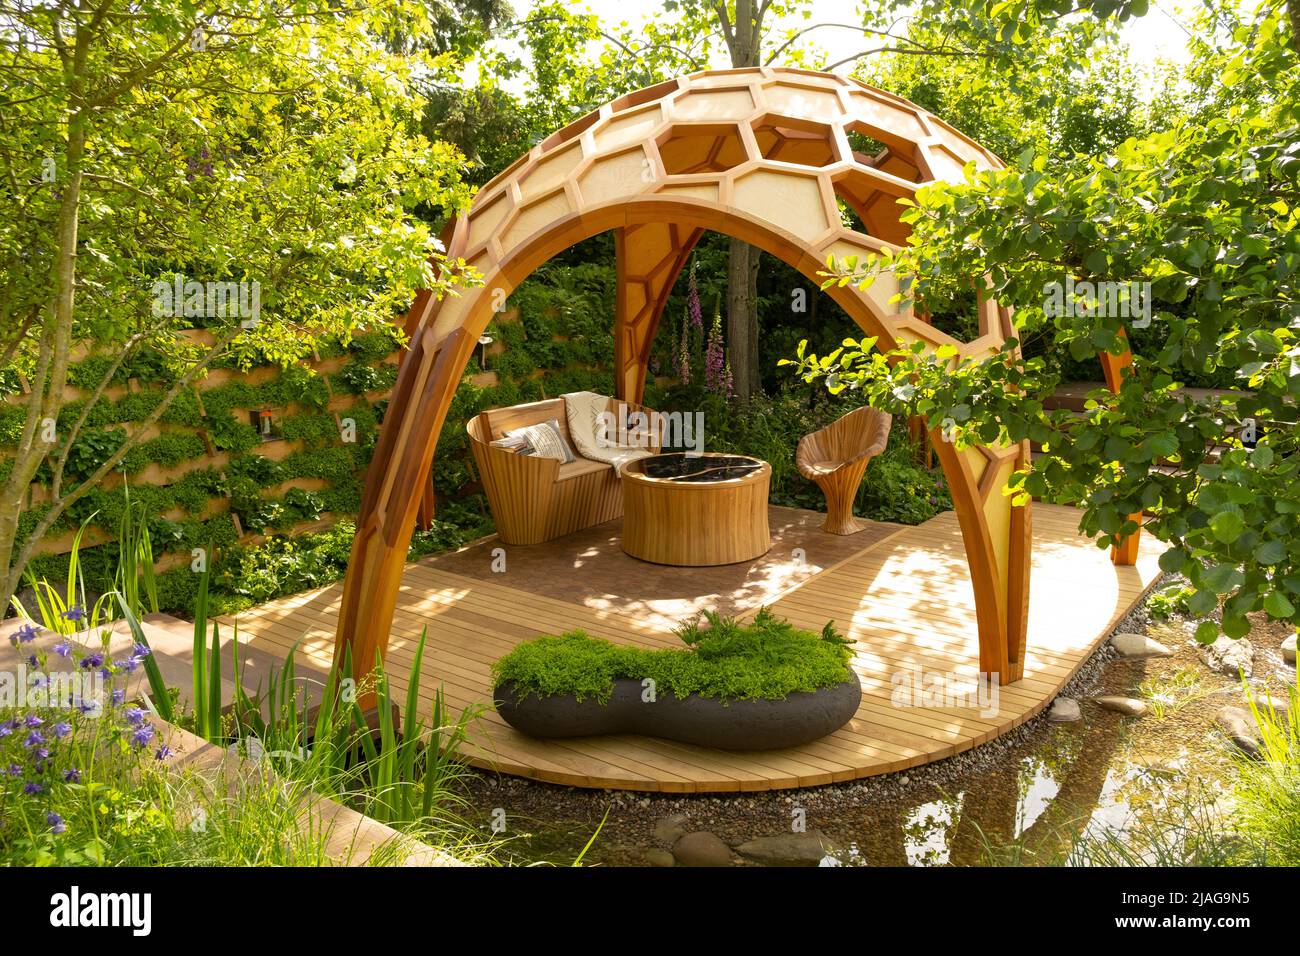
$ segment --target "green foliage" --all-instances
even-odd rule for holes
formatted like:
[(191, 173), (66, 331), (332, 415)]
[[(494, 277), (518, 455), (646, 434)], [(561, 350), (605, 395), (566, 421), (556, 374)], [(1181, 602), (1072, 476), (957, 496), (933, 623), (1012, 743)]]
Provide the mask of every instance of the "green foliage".
[(341, 521), (336, 526), (323, 532), (292, 538), (276, 534), (257, 547), (237, 548), (224, 556), (213, 580), (217, 589), (257, 604), (285, 595), (325, 585), (341, 578), (345, 572), (355, 534), (355, 527), (351, 522)]
[(346, 365), (330, 380), (341, 387), (343, 391), (355, 395), (363, 395), (368, 392), (388, 391), (396, 381), (397, 366), (390, 364), (384, 364), (376, 366), (357, 363)]
[(207, 455), (207, 447), (201, 437), (192, 433), (165, 433), (155, 438), (145, 441), (132, 448), (121, 460), (119, 468), (128, 473), (137, 473), (153, 463), (165, 469), (174, 468), (188, 461)]
[(1241, 830), (1252, 844), (1260, 848), (1269, 866), (1300, 866), (1300, 694), (1292, 683), (1287, 708), (1279, 711), (1267, 700), (1257, 700), (1250, 684), (1245, 687), (1254, 721), (1260, 730), (1261, 745), (1259, 759), (1251, 759), (1239, 754), (1236, 762), (1238, 774), (1234, 787), (1236, 814), (1242, 825)]
[(1194, 616), (1188, 604), (1188, 598), (1190, 591), (1184, 582), (1176, 582), (1164, 586), (1153, 592), (1148, 599), (1148, 608), (1152, 616), (1159, 620), (1166, 620), (1177, 614)]
[(511, 682), (522, 692), (545, 696), (572, 694), (578, 699), (608, 700), (617, 679), (653, 680), (658, 692), (683, 698), (691, 694), (728, 701), (740, 699), (782, 699), (795, 692), (809, 692), (843, 682), (850, 677), (848, 644), (829, 623), (820, 635), (798, 629), (763, 608), (749, 624), (707, 613), (708, 628), (701, 628), (696, 620), (685, 623), (677, 632), (689, 649), (648, 649), (617, 644), (575, 630), (559, 636), (544, 636), (522, 643), (492, 665), (493, 683)]
[(283, 417), (280, 421), (280, 431), (283, 438), (290, 441), (299, 440), (309, 449), (316, 449), (339, 440), (340, 434), (338, 424), (330, 413), (315, 413)]
[(878, 521), (888, 521), (911, 525), (920, 524), (952, 508), (951, 495), (940, 468), (928, 469), (917, 463), (915, 450), (902, 427), (896, 427), (891, 434), (886, 450), (869, 464), (857, 501), (857, 513)]
[[(907, 293), (924, 299), (940, 291), (935, 276), (989, 276), (992, 297), (1013, 307), (1018, 334), (1027, 341), (1049, 331), (1055, 348), (1019, 358), (1012, 343), (1000, 354), (955, 364), (955, 349), (906, 348), (884, 357), (871, 340), (849, 341), (829, 355), (799, 353), (797, 363), (807, 379), (824, 379), (835, 393), (855, 392), (895, 414), (922, 414), (932, 427), (949, 427), (958, 445), (1034, 441), (1046, 452), (1011, 480), (1013, 494), (1082, 506), (1082, 529), (1105, 547), (1137, 529), (1129, 515), (1146, 512), (1145, 530), (1169, 545), (1160, 566), (1189, 580), (1188, 608), (1200, 616), (1222, 606), (1222, 633), (1238, 638), (1249, 630), (1249, 612), (1300, 622), (1300, 429), (1297, 425), (1300, 243), (1298, 42), (1282, 5), (1262, 5), (1254, 11), (1214, 10), (1201, 17), (1188, 76), (1203, 97), (1190, 115), (1175, 117), (1167, 128), (1124, 141), (1108, 156), (1080, 156), (1060, 165), (1029, 149), (1004, 171), (968, 172), (966, 182), (924, 186), (903, 218), (913, 226), (912, 244), (896, 255), (831, 265), (828, 282), (869, 282), (873, 269), (891, 267), (910, 281)], [(1042, 407), (1063, 377), (1063, 356), (1093, 363), (1126, 350), (1125, 328), (1149, 317), (1154, 332), (1115, 396), (1095, 392), (1082, 415)], [(1131, 315), (1123, 308), (1056, 309), (1053, 293), (1072, 281), (1150, 284), (1150, 315)], [(1200, 401), (1178, 388), (1194, 376), (1228, 377), (1240, 391)], [(1209, 622), (1197, 636), (1210, 641), (1218, 631)]]
[[(0, 709), (0, 722), (55, 728), (38, 754), (18, 734), (0, 739), (4, 765), (23, 771), (0, 775), (0, 856), (11, 865), (325, 865), (342, 862), (332, 842), (336, 812), (323, 799), (339, 801), (454, 855), (491, 863), (490, 850), (456, 814), (466, 803), (452, 786), (468, 772), (458, 756), (475, 708), (452, 714), (439, 687), (428, 720), (418, 715), (423, 636), (418, 646), (404, 702), (396, 699), (382, 664), (362, 681), (360, 691), (374, 694), (378, 707), (378, 735), (371, 730), (355, 696), (343, 693), (341, 675), (353, 670), (347, 658), (327, 674), (321, 705), (311, 721), (293, 650), (283, 666), (271, 669), (268, 683), (250, 694), (245, 685), (238, 636), (233, 643), (234, 708), (222, 712), (220, 629), (208, 627), (207, 574), (202, 575), (196, 608), (190, 712), (180, 707), (181, 689), (167, 684), (149, 648), (146, 633), (124, 600), (121, 606), (136, 645), (130, 661), (148, 672), (149, 711), (135, 699), (117, 696), (129, 667), (97, 657), (93, 666), (104, 669), (106, 685), (97, 712), (43, 704)], [(212, 744), (234, 744), (251, 757), (258, 744), (257, 770), (241, 780), (237, 801), (192, 770), (167, 764), (174, 756), (150, 713), (163, 721), (190, 726)], [(73, 666), (88, 667), (102, 631), (96, 624), (68, 644)], [(402, 847), (387, 846), (368, 861), (373, 866), (402, 857)], [(44, 664), (52, 648), (37, 645), (32, 654)]]
[[(77, 471), (52, 484), (59, 492), (36, 527), (18, 522), (37, 470), (81, 443), (80, 404), (62, 407), (72, 393), (141, 378), (178, 386), (183, 406), (172, 412), (168, 388), (93, 403), (84, 426), (102, 430), (160, 419), (197, 429), (197, 403), (187, 391), (209, 369), (279, 365), (288, 400), (271, 406), (321, 410), (326, 401), (325, 381), (296, 366), (327, 342), (350, 342), (356, 333), (391, 324), (422, 288), (440, 295), (478, 280), (463, 262), (447, 258), (434, 235), (448, 215), (467, 206), (472, 195), (457, 148), (422, 135), (426, 83), (458, 72), (435, 25), (446, 18), (421, 2), (390, 0), (345, 10), (235, 0), (214, 17), (197, 18), (190, 0), (148, 0), (62, 25), (28, 4), (5, 1), (1, 15), (8, 33), (24, 37), (0, 63), (0, 88), (41, 90), (41, 95), (7, 101), (0, 150), (7, 188), (0, 193), (0, 353), (6, 390), (19, 369), (33, 387), (18, 406), (57, 420), (59, 428), (18, 449), (8, 413), (0, 430), (6, 449), (0, 509), (0, 582), (7, 595), (30, 551), (14, 548), (16, 527), (47, 533), (82, 490), (92, 461), (106, 467), (132, 452), (128, 472), (148, 461), (179, 461), (186, 450), (170, 439), (143, 451), (131, 447), (155, 435), (149, 427), (124, 430), (116, 450), (80, 447)], [(220, 449), (240, 454), (256, 446), (251, 428), (214, 400), (210, 440)], [(100, 352), (65, 366), (88, 343)], [(358, 348), (391, 351), (378, 336)], [(239, 309), (225, 296), (237, 284)], [(179, 283), (185, 302), (171, 301)]]

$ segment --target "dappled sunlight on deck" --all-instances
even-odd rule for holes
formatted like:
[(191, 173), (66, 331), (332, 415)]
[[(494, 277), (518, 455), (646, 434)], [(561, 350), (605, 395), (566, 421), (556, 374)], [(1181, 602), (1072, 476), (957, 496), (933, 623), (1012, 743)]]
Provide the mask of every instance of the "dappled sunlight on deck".
[[(1158, 543), (1146, 538), (1136, 567), (1115, 567), (1105, 551), (1077, 534), (1077, 511), (1036, 504), (1029, 635), (1024, 679), (981, 701), (975, 695), (978, 655), (973, 593), (956, 516), (947, 512), (918, 527), (871, 524), (861, 534), (845, 537), (817, 533), (820, 514), (772, 508), (773, 551), (751, 563), (717, 568), (669, 568), (639, 563), (618, 550), (617, 521), (538, 546), (507, 548), (504, 573), (490, 569), (495, 539), (407, 566), (388, 650), (392, 683), (402, 694), (421, 628), (429, 628), (420, 698), (428, 708), (439, 685), (456, 708), (489, 702), (490, 664), (523, 639), (578, 628), (618, 642), (655, 646), (678, 646), (672, 624), (706, 607), (748, 616), (766, 603), (802, 627), (819, 631), (828, 619), (855, 642), (852, 665), (863, 683), (862, 707), (846, 727), (809, 745), (780, 751), (732, 753), (641, 737), (617, 736), (545, 742), (522, 737), (487, 709), (475, 724), (467, 754), (472, 763), (523, 776), (580, 786), (677, 791), (738, 791), (814, 785), (899, 770), (952, 755), (1007, 731), (1038, 713), (1157, 577)], [(311, 664), (328, 667), (342, 589), (338, 584), (255, 608), (239, 616), (241, 637), (261, 650), (283, 654), (296, 641)]]

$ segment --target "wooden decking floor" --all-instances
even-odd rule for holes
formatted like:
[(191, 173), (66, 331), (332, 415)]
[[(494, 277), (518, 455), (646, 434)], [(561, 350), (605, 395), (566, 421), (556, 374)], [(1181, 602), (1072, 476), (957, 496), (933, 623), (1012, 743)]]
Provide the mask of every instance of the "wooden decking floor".
[[(1154, 582), (1160, 545), (1146, 537), (1137, 566), (1114, 568), (1105, 552), (1078, 534), (1074, 509), (1039, 504), (1033, 509), (1034, 554), (1025, 678), (981, 703), (933, 697), (940, 685), (966, 691), (975, 685), (977, 648), (973, 594), (956, 516), (949, 512), (916, 527), (876, 526), (846, 539), (815, 533), (816, 514), (773, 508), (774, 550), (752, 565), (705, 572), (695, 569), (654, 569), (671, 596), (656, 605), (636, 573), (643, 565), (621, 555), (606, 530), (525, 549), (506, 549), (506, 572), (488, 570), (493, 539), (460, 553), (410, 564), (404, 576), (389, 649), (390, 677), (401, 694), (420, 630), (429, 627), (420, 694), (427, 707), (439, 685), (453, 707), (487, 706), (472, 728), (467, 757), (474, 766), (574, 786), (685, 792), (731, 792), (811, 786), (900, 770), (944, 758), (1003, 734), (1038, 713)], [(489, 665), (521, 640), (577, 628), (618, 641), (658, 647), (678, 644), (668, 627), (675, 612), (699, 610), (694, 590), (730, 613), (751, 614), (764, 603), (801, 626), (818, 631), (829, 618), (855, 642), (853, 665), (863, 681), (862, 704), (854, 719), (841, 730), (812, 744), (778, 751), (733, 753), (632, 735), (545, 742), (525, 737), (509, 727), (490, 709)], [(296, 641), (307, 663), (328, 667), (343, 586), (337, 584), (252, 609), (238, 616), (240, 642), (281, 657)], [(523, 571), (516, 582), (510, 562)]]

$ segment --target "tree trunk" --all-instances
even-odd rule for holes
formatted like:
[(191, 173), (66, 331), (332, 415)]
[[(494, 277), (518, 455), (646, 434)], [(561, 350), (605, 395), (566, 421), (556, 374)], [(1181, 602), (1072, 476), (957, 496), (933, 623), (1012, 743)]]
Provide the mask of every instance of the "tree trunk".
[(758, 389), (758, 373), (757, 296), (756, 281), (759, 250), (738, 239), (730, 239), (729, 251), (726, 331), (735, 397), (742, 404), (747, 404)]
[[(55, 444), (45, 423), (56, 422), (62, 408), (69, 365), (75, 302), (76, 270), (82, 164), (87, 138), (88, 114), (82, 105), (69, 117), (62, 178), (57, 181), (60, 187), (55, 259), (52, 276), (53, 301), (41, 339), (37, 373), (31, 380), (27, 419), (0, 506), (0, 619), (7, 614), (32, 550), (25, 546), (14, 559), (20, 520), (25, 495), (36, 472)], [(69, 89), (73, 103), (81, 103), (89, 33), (81, 28), (75, 45)]]
[[(757, 277), (761, 251), (733, 237), (729, 245), (728, 285), (726, 331), (735, 397), (742, 404), (747, 404), (756, 392), (760, 392)], [(719, 3), (715, 8), (729, 52), (733, 68), (759, 67), (761, 59), (762, 12), (756, 0), (735, 0), (734, 22), (728, 19), (725, 4)]]

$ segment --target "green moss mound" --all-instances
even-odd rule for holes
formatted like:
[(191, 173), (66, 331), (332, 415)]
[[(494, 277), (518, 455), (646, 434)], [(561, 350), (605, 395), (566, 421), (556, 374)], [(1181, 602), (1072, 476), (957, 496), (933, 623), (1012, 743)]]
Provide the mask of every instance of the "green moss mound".
[(578, 699), (608, 700), (617, 679), (654, 680), (657, 694), (670, 694), (680, 699), (692, 694), (725, 701), (747, 699), (783, 699), (793, 692), (812, 692), (850, 679), (848, 643), (828, 621), (820, 635), (797, 628), (764, 608), (748, 624), (706, 612), (707, 628), (692, 620), (676, 630), (688, 648), (649, 649), (619, 645), (577, 630), (557, 636), (542, 636), (521, 644), (493, 665), (494, 684), (513, 683), (519, 691), (543, 697), (571, 694)]

